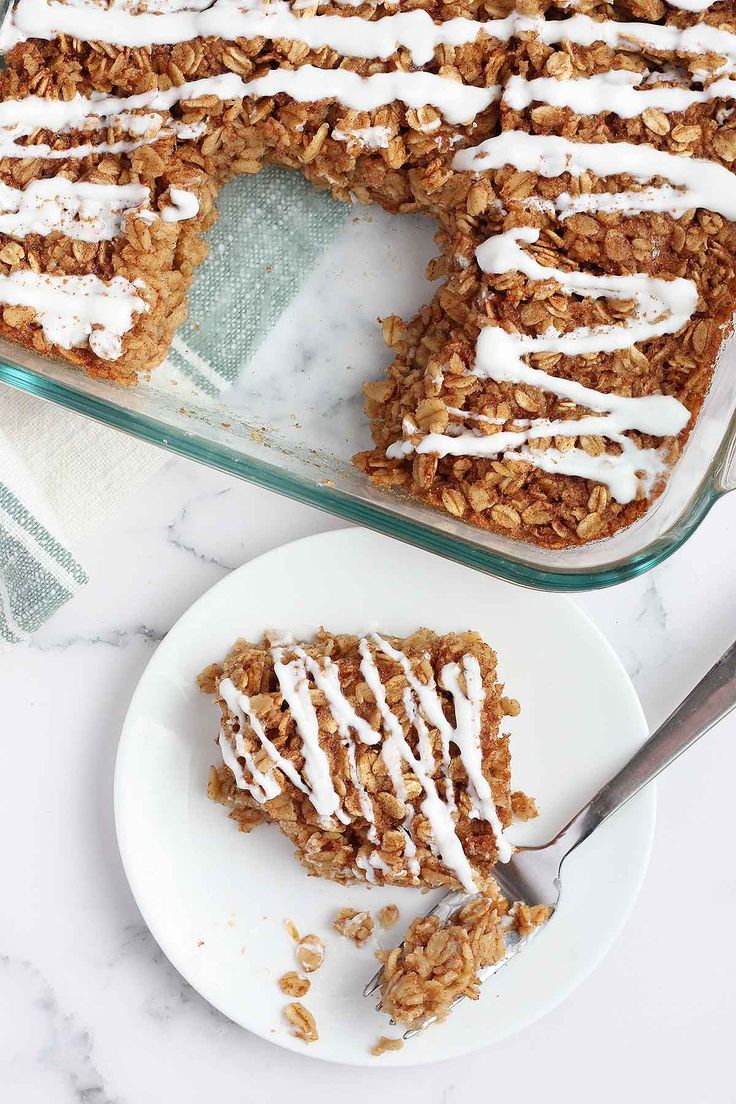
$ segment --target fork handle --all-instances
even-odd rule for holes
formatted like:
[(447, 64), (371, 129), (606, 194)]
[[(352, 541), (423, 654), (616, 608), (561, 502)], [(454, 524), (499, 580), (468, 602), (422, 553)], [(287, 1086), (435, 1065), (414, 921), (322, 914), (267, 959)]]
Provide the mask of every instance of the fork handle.
[(711, 728), (736, 707), (736, 641), (621, 770), (613, 776), (552, 841), (560, 846), (561, 861), (603, 823)]

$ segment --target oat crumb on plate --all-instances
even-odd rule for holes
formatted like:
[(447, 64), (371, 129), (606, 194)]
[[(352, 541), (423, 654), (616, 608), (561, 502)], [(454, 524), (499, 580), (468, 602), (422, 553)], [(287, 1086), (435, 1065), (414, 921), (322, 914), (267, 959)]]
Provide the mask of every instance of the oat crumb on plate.
[(356, 910), (349, 908), (342, 908), (337, 914), (332, 926), (337, 933), (352, 940), (357, 946), (361, 946), (372, 936), (374, 929), (374, 922), (369, 912)]
[(510, 910), (514, 920), (514, 925), (519, 934), (523, 936), (527, 935), (547, 920), (550, 915), (550, 909), (545, 905), (541, 904), (530, 906), (522, 902), (516, 902)]
[(298, 1002), (292, 1002), (284, 1007), (284, 1015), (292, 1029), (292, 1034), (306, 1043), (316, 1042), (319, 1038), (314, 1017), (305, 1006)]
[(379, 924), (384, 928), (389, 928), (393, 926), (398, 922), (400, 915), (398, 907), (394, 905), (389, 905), (379, 910), (378, 915)]
[(278, 984), (282, 991), (287, 995), (297, 998), (304, 996), (309, 991), (311, 984), (309, 979), (302, 977), (295, 971), (289, 971), (280, 978)]
[(397, 1051), (403, 1048), (403, 1040), (399, 1038), (392, 1038), (384, 1036), (380, 1036), (376, 1043), (371, 1049), (371, 1054), (375, 1056), (379, 1056), (387, 1052)]
[(307, 973), (314, 972), (322, 966), (325, 956), (325, 949), (323, 944), (319, 938), (313, 934), (308, 934), (300, 940), (296, 949), (296, 957), (299, 965), (302, 970)]
[(513, 791), (511, 794), (511, 806), (513, 815), (520, 820), (527, 821), (538, 817), (539, 813), (536, 802), (533, 797), (526, 794), (522, 791)]
[(289, 919), (285, 919), (284, 924), (288, 933), (295, 942), (299, 943), (301, 938), (300, 934), (295, 924)]

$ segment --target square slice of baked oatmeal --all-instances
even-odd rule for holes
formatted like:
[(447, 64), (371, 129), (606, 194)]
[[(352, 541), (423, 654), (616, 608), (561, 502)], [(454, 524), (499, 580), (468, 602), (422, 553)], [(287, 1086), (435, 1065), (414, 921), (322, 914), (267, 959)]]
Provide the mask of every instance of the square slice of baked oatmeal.
[(210, 776), (209, 795), (227, 807), (231, 816), (245, 832), (264, 819), (274, 822), (295, 845), (297, 855), (310, 874), (345, 882), (365, 881), (381, 885), (462, 888), (472, 893), (484, 890), (496, 861), (507, 861), (513, 850), (503, 834), (512, 817), (509, 739), (500, 731), (505, 716), (518, 713), (518, 703), (506, 697), (498, 680), (495, 653), (479, 634), (470, 631), (443, 635), (422, 628), (404, 639), (377, 633), (359, 637), (320, 630), (310, 642), (265, 639), (262, 643), (237, 642), (221, 666), (210, 667), (200, 680), (204, 689), (214, 692), (222, 714), (218, 742), (221, 760)]

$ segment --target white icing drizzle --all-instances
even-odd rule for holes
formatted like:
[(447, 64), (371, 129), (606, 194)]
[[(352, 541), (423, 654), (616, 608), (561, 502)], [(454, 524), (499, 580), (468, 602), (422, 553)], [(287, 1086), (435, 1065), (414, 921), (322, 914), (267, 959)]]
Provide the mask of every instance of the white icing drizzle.
[(401, 723), (388, 705), (385, 690), (369, 646), (368, 640), (364, 638), (360, 642), (359, 647), (361, 658), (360, 670), (369, 688), (372, 692), (387, 732), (381, 747), (381, 756), (386, 766), (395, 794), (405, 807), (407, 812), (403, 825), (404, 837), (404, 855), (410, 872), (414, 878), (419, 874), (420, 868), (416, 858), (416, 847), (411, 837), (410, 830), (414, 814), (413, 805), (409, 802), (403, 780), (402, 762), (407, 762), (416, 771), (418, 764), (404, 736)]
[[(533, 244), (539, 239), (539, 229), (527, 227), (509, 230), (482, 243), (475, 252), (481, 270), (496, 274), (517, 271), (536, 281), (555, 280), (563, 293), (596, 298), (635, 300), (636, 315), (614, 326), (580, 327), (566, 334), (551, 328), (538, 337), (514, 333), (489, 325), (479, 333), (474, 374), (499, 381), (524, 383), (581, 406), (606, 413), (567, 420), (535, 420), (498, 433), (484, 434), (476, 430), (428, 434), (415, 446), (409, 440), (392, 444), (387, 454), (397, 459), (412, 452), (479, 457), (501, 455), (510, 459), (522, 459), (544, 470), (591, 479), (607, 485), (613, 497), (622, 504), (632, 501), (643, 487), (647, 493), (664, 465), (656, 450), (639, 448), (624, 432), (634, 430), (660, 437), (677, 435), (689, 421), (689, 410), (674, 397), (659, 395), (632, 397), (604, 393), (530, 366), (521, 358), (534, 352), (555, 352), (571, 356), (629, 348), (635, 343), (678, 330), (689, 320), (697, 304), (697, 290), (691, 281), (679, 278), (664, 280), (638, 274), (631, 276), (599, 276), (544, 266), (523, 250), (520, 243)], [(590, 457), (584, 450), (530, 449), (527, 442), (557, 436), (570, 437), (580, 435), (605, 437), (619, 445), (622, 453)]]
[(552, 179), (566, 173), (576, 177), (587, 170), (602, 178), (627, 173), (642, 183), (660, 176), (682, 190), (682, 198), (687, 200), (689, 209), (702, 208), (716, 212), (731, 220), (736, 220), (736, 176), (723, 166), (703, 159), (687, 157), (660, 151), (648, 145), (623, 142), (599, 143), (583, 143), (556, 136), (529, 134), (521, 131), (507, 131), (474, 147), (458, 151), (453, 158), (453, 167), (459, 171), (483, 172), (509, 165)]
[[(508, 862), (513, 854), (513, 849), (504, 836), (490, 786), (482, 771), (482, 753), (480, 736), (482, 709), (484, 693), (479, 665), (475, 656), (465, 655), (462, 661), (462, 671), (457, 663), (448, 663), (443, 669), (440, 676), (440, 684), (451, 693), (454, 702), (456, 721), (453, 738), (468, 776), (468, 787), (475, 816), (490, 823), (496, 839), (499, 861)], [(460, 676), (464, 678), (465, 690), (460, 685)]]
[(278, 680), (281, 693), (289, 708), (300, 738), (304, 760), (304, 776), (310, 788), (310, 799), (317, 813), (323, 818), (340, 812), (340, 802), (331, 777), (329, 759), (319, 741), (319, 723), (310, 695), (304, 660), (299, 656), (288, 663), (283, 662), (284, 647), (278, 646), (271, 649), (274, 662), (274, 671)]
[(564, 192), (552, 200), (531, 197), (523, 202), (528, 209), (538, 209), (563, 221), (575, 214), (595, 212), (618, 213), (624, 216), (631, 216), (647, 211), (667, 213), (676, 218), (693, 208), (692, 195), (686, 190), (678, 190), (668, 185), (644, 188), (639, 191), (630, 190), (617, 193), (583, 193), (576, 195)]
[(374, 868), (371, 864), (368, 856), (360, 850), (356, 856), (356, 875), (359, 871), (364, 875), (365, 880), (372, 884), (376, 884), (376, 877)]
[[(20, 0), (7, 14), (0, 35), (0, 49), (6, 51), (27, 38), (53, 39), (63, 34), (82, 41), (98, 41), (120, 45), (137, 46), (172, 44), (210, 35), (226, 40), (262, 35), (306, 42), (314, 47), (329, 46), (346, 56), (387, 57), (401, 44), (411, 52), (416, 65), (430, 60), (435, 46), (445, 42), (456, 45), (475, 41), (480, 32), (504, 42), (521, 33), (535, 33), (546, 45), (567, 41), (586, 46), (600, 40), (613, 48), (636, 48), (637, 43), (662, 53), (675, 52), (696, 55), (713, 52), (727, 58), (722, 71), (732, 71), (736, 62), (736, 35), (703, 22), (683, 29), (642, 22), (597, 21), (582, 13), (563, 20), (548, 20), (512, 13), (504, 19), (477, 21), (459, 17), (436, 25), (423, 10), (404, 12), (369, 21), (350, 16), (297, 16), (280, 0), (266, 4), (249, 0), (217, 0), (203, 11), (164, 3), (160, 13), (140, 11), (118, 3), (106, 8), (93, 4), (60, 3), (56, 0)], [(706, 0), (681, 0), (681, 4), (703, 4)]]
[(736, 81), (722, 77), (701, 90), (678, 87), (640, 88), (646, 74), (633, 73), (627, 70), (614, 70), (585, 78), (561, 79), (542, 77), (529, 80), (517, 75), (510, 77), (504, 87), (503, 102), (515, 110), (522, 110), (535, 102), (568, 108), (580, 115), (588, 116), (611, 112), (622, 118), (632, 118), (653, 107), (668, 113), (684, 111), (693, 104), (710, 102), (719, 98), (734, 100), (736, 96)]
[(361, 671), (374, 696), (389, 736), (383, 743), (382, 754), (395, 789), (409, 811), (405, 825), (408, 832), (414, 810), (406, 800), (401, 774), (401, 763), (405, 761), (423, 786), (425, 795), (420, 809), (432, 827), (433, 849), (469, 893), (477, 892), (473, 871), (456, 834), (453, 817), (454, 807), (440, 799), (433, 777), (435, 766), (427, 725), (415, 701), (415, 697), (430, 723), (438, 729), (443, 740), (443, 758), (449, 768), (449, 740), (456, 745), (468, 777), (468, 793), (472, 806), (472, 816), (487, 821), (491, 826), (496, 842), (499, 861), (507, 862), (514, 852), (505, 837), (489, 784), (483, 773), (480, 733), (484, 692), (477, 658), (467, 655), (463, 657), (464, 691), (459, 684), (460, 668), (455, 662), (445, 665), (440, 676), (440, 684), (452, 694), (455, 710), (455, 725), (451, 726), (445, 716), (436, 686), (431, 682), (425, 685), (414, 674), (409, 659), (374, 632), (370, 637), (375, 647), (401, 666), (411, 689), (404, 689), (403, 700), (407, 716), (417, 732), (419, 759), (413, 754), (404, 737), (402, 726), (388, 706), (368, 640), (361, 640)]
[[(631, 428), (625, 415), (614, 414), (553, 421), (536, 418), (525, 431), (508, 431), (485, 435), (469, 430), (455, 433), (429, 434), (415, 446), (408, 442), (396, 442), (386, 453), (393, 458), (408, 456), (411, 452), (484, 458), (499, 456), (512, 460), (521, 460), (546, 471), (588, 479), (605, 484), (618, 502), (625, 503), (632, 501), (641, 488), (649, 492), (657, 477), (664, 471), (664, 462), (657, 450), (640, 448), (622, 432)], [(594, 457), (576, 447), (563, 451), (555, 447), (547, 447), (542, 451), (528, 447), (528, 442), (555, 436), (569, 437), (578, 435), (603, 436), (621, 446), (621, 455), (606, 453)], [(604, 396), (596, 392), (596, 404), (599, 409), (604, 409)]]
[(591, 480), (608, 487), (612, 497), (623, 504), (632, 501), (640, 490), (645, 494), (649, 494), (657, 478), (664, 473), (666, 466), (661, 456), (655, 450), (638, 448), (630, 438), (612, 433), (607, 434), (610, 440), (621, 446), (622, 452), (616, 456), (607, 452), (595, 457), (576, 447), (565, 451), (554, 448), (537, 451), (524, 446), (503, 455), (506, 459), (523, 460), (532, 466), (549, 473)]
[[(55, 231), (75, 240), (94, 242), (112, 240), (123, 234), (127, 215), (135, 215), (149, 224), (155, 222), (159, 214), (148, 207), (149, 189), (141, 184), (109, 185), (86, 182), (72, 182), (65, 177), (57, 176), (29, 182), (24, 189), (13, 188), (0, 182), (0, 233), (20, 240), (30, 234), (47, 235)], [(194, 217), (199, 207), (196, 196), (181, 189), (171, 188), (170, 195), (175, 204), (164, 208), (160, 214), (162, 220), (168, 222), (180, 221)], [(89, 341), (94, 350), (105, 359), (112, 359), (109, 352), (113, 345), (96, 330)], [(109, 355), (97, 350), (106, 349)]]
[[(368, 824), (368, 839), (375, 844), (378, 840), (375, 824), (375, 816), (371, 799), (360, 778), (357, 766), (355, 744), (352, 737), (351, 730), (355, 731), (363, 743), (370, 745), (379, 742), (381, 736), (366, 721), (357, 714), (348, 700), (342, 693), (339, 680), (339, 669), (328, 657), (324, 660), (324, 669), (300, 647), (295, 650), (318, 689), (324, 693), (338, 726), (338, 731), (347, 754), (351, 780), (356, 790), (362, 815)], [(349, 822), (350, 817), (345, 817), (344, 822)]]
[[(483, 775), (480, 730), (484, 693), (477, 660), (471, 656), (464, 656), (463, 663), (467, 694), (459, 688), (457, 664), (446, 664), (440, 675), (440, 684), (452, 694), (455, 707), (455, 725), (451, 726), (446, 717), (435, 685), (431, 682), (425, 685), (416, 676), (407, 657), (374, 632), (370, 638), (378, 649), (401, 666), (408, 683), (427, 719), (440, 733), (443, 749), (443, 765), (449, 769), (449, 743), (455, 743), (469, 779), (469, 791), (474, 815), (485, 820), (491, 825), (497, 845), (499, 860), (505, 862), (511, 857), (512, 849), (505, 839), (488, 783)], [(434, 800), (437, 796), (433, 783), (430, 791), (422, 776), (427, 768), (433, 773), (435, 764), (426, 758), (418, 764), (410, 749), (401, 745), (405, 743), (400, 725), (395, 718), (393, 727), (383, 713), (381, 701), (377, 698), (380, 710), (399, 752), (423, 784), (426, 796), (422, 811), (432, 825), (435, 841), (447, 840), (447, 821), (435, 823), (431, 814), (438, 815)], [(361, 669), (371, 690), (377, 673), (367, 640), (363, 640), (360, 647), (363, 658)], [(418, 729), (420, 756), (423, 745), (427, 756), (432, 756), (429, 743), (422, 744), (422, 735), (427, 735), (423, 718)], [(462, 884), (467, 874), (453, 868)], [(414, 707), (412, 711), (415, 718), (421, 716)], [(451, 865), (443, 853), (444, 864)]]
[(445, 716), (433, 678), (425, 684), (418, 679), (407, 657), (383, 639), (374, 634), (372, 638), (383, 653), (399, 664), (425, 716), (440, 735), (442, 754), (442, 765), (446, 780), (450, 785), (446, 785), (448, 802), (454, 806), (454, 794), (449, 776), (450, 760), (450, 747), (453, 737), (453, 727)]
[[(348, 758), (349, 771), (368, 830), (367, 835), (374, 849), (357, 855), (356, 865), (369, 881), (375, 881), (375, 870), (389, 870), (375, 846), (379, 843), (372, 799), (361, 782), (356, 761), (356, 739), (367, 745), (381, 744), (381, 752), (396, 796), (405, 804), (407, 814), (403, 822), (404, 858), (409, 876), (418, 877), (420, 869), (410, 830), (415, 811), (407, 796), (403, 778), (404, 763), (416, 776), (425, 790), (420, 809), (432, 829), (431, 849), (469, 892), (477, 891), (474, 874), (455, 829), (456, 807), (449, 772), (451, 743), (457, 747), (469, 779), (468, 792), (472, 806), (471, 816), (488, 821), (495, 836), (500, 862), (512, 855), (493, 801), (490, 786), (483, 774), (480, 735), (484, 692), (477, 659), (468, 655), (463, 658), (464, 690), (459, 683), (460, 666), (448, 663), (441, 673), (440, 682), (452, 695), (455, 711), (455, 724), (446, 719), (435, 681), (424, 684), (416, 677), (409, 658), (375, 633), (360, 641), (361, 673), (373, 696), (383, 724), (384, 736), (358, 715), (341, 688), (339, 666), (328, 658), (318, 662), (301, 647), (279, 643), (271, 649), (280, 690), (292, 714), (304, 757), (303, 775), (273, 747), (247, 696), (239, 692), (229, 678), (221, 681), (219, 693), (238, 725), (237, 733), (221, 729), (219, 741), (224, 760), (239, 785), (262, 804), (281, 791), (272, 773), (259, 772), (242, 736), (246, 724), (271, 760), (310, 800), (321, 817), (335, 816), (345, 824), (351, 819), (342, 808), (329, 772), (329, 761), (319, 742), (319, 724), (310, 693), (310, 679), (326, 700)], [(400, 720), (388, 704), (372, 647), (400, 665), (407, 679), (403, 700), (407, 718), (417, 734), (417, 755), (408, 744)], [(435, 767), (428, 725), (439, 730), (446, 796), (441, 798), (434, 780)], [(282, 662), (287, 649), (295, 658)]]
[[(211, 5), (212, 0), (104, 0), (105, 9), (114, 9), (137, 14), (146, 12), (164, 14), (180, 11), (202, 11)], [(76, 9), (88, 10), (100, 6), (100, 0), (64, 0), (68, 4)]]
[[(579, 14), (561, 22), (532, 19), (513, 13), (504, 19), (481, 22), (459, 17), (436, 24), (424, 10), (405, 11), (371, 21), (355, 16), (296, 16), (285, 0), (274, 0), (263, 6), (259, 0), (218, 0), (203, 11), (165, 3), (150, 12), (118, 1), (106, 9), (93, 4), (60, 4), (52, 0), (20, 0), (4, 32), (5, 39), (16, 27), (40, 38), (66, 32), (81, 40), (98, 40), (133, 46), (178, 42), (207, 33), (221, 38), (256, 37), (301, 41), (313, 48), (330, 47), (345, 57), (388, 58), (400, 47), (408, 49), (416, 66), (429, 62), (437, 45), (472, 42), (481, 31), (506, 42), (518, 32), (534, 32), (547, 44), (568, 40), (585, 44), (601, 40), (613, 46), (639, 41), (658, 49), (696, 53), (713, 49), (729, 59), (721, 71), (730, 71), (736, 63), (736, 35), (705, 25), (681, 29), (651, 24), (600, 22)], [(79, 96), (69, 103), (79, 108), (75, 122), (63, 102), (31, 97), (22, 102), (27, 122), (33, 100), (38, 108), (36, 126), (47, 126), (61, 134), (84, 123), (86, 130), (118, 125), (150, 142), (168, 133), (159, 115), (130, 115), (139, 109), (168, 110), (178, 100), (212, 93), (224, 98), (286, 94), (303, 103), (331, 99), (358, 110), (371, 110), (397, 100), (413, 107), (436, 106), (450, 123), (467, 123), (499, 97), (499, 88), (478, 88), (428, 73), (399, 71), (362, 77), (347, 70), (323, 70), (307, 64), (295, 70), (275, 69), (248, 83), (231, 74), (194, 82), (177, 89), (122, 99), (98, 96), (93, 104)], [(703, 89), (673, 88), (639, 88), (642, 78), (621, 70), (577, 80), (511, 78), (505, 92), (505, 102), (519, 108), (537, 100), (569, 107), (587, 115), (610, 109), (628, 119), (652, 106), (671, 112), (720, 97), (733, 99), (733, 85), (722, 79)], [(29, 133), (12, 115), (6, 127), (8, 140), (0, 153), (9, 156), (58, 156), (60, 151), (43, 152), (45, 147), (20, 148), (13, 139)], [(128, 152), (137, 146), (115, 144), (114, 152)], [(366, 135), (368, 148), (381, 148), (370, 141), (386, 139)]]
[[(629, 348), (635, 343), (678, 331), (690, 318), (697, 304), (697, 290), (692, 281), (680, 278), (665, 280), (639, 274), (628, 276), (594, 276), (584, 272), (568, 271), (542, 265), (522, 249), (519, 243), (534, 244), (538, 239), (540, 230), (530, 227), (513, 229), (488, 239), (476, 249), (476, 259), (483, 272), (496, 274), (517, 271), (536, 281), (556, 280), (565, 294), (575, 293), (591, 298), (634, 299), (638, 305), (635, 317), (614, 326), (581, 327), (569, 334), (551, 330), (537, 337), (509, 334), (497, 327), (485, 327), (479, 340), (477, 374), (484, 374), (484, 364), (505, 359), (508, 377), (520, 381), (529, 369), (519, 357), (532, 352), (560, 352), (566, 355), (580, 355)], [(658, 416), (650, 416), (638, 429), (660, 435)], [(681, 411), (685, 409), (673, 399), (663, 398), (663, 402), (654, 405), (671, 407), (674, 402)], [(492, 378), (499, 379), (497, 367)]]
[[(96, 153), (126, 153), (172, 133), (183, 140), (198, 137), (204, 132), (205, 123), (185, 124), (150, 112), (168, 112), (175, 104), (211, 94), (225, 100), (285, 93), (302, 103), (334, 98), (349, 108), (366, 112), (398, 100), (411, 107), (436, 106), (450, 123), (467, 122), (498, 97), (500, 89), (469, 87), (435, 74), (402, 72), (380, 73), (365, 78), (345, 70), (324, 70), (307, 64), (294, 71), (276, 69), (248, 83), (233, 73), (194, 81), (165, 91), (154, 91), (124, 98), (93, 95), (89, 97), (76, 96), (67, 102), (34, 96), (0, 102), (0, 157), (77, 158)], [(16, 140), (31, 134), (39, 128), (47, 128), (59, 135), (104, 130), (117, 127), (139, 136), (138, 140), (94, 145), (76, 145), (64, 150), (53, 150), (47, 144), (21, 145)], [(137, 115), (132, 112), (149, 108), (148, 114)], [(377, 133), (370, 137), (377, 141), (383, 136)], [(385, 128), (366, 128), (378, 132)]]
[(139, 210), (149, 199), (149, 189), (139, 184), (109, 185), (69, 181), (63, 176), (29, 182), (24, 189), (15, 189), (0, 182), (0, 232), (14, 238), (22, 238), (32, 233), (44, 235), (57, 231), (72, 239), (90, 242), (110, 240), (122, 234), (126, 215)]
[[(249, 726), (272, 761), (302, 793), (308, 794), (308, 790), (292, 764), (281, 755), (267, 736), (260, 720), (251, 708), (249, 697), (238, 691), (231, 679), (225, 678), (219, 683), (219, 694), (238, 723), (238, 731), (232, 734), (235, 747), (235, 757), (224, 729), (220, 731), (219, 742), (224, 761), (231, 771), (239, 788), (246, 789), (260, 804), (277, 796), (282, 792), (278, 782), (271, 772), (262, 772), (257, 768), (253, 757), (248, 750), (242, 735), (245, 725)], [(239, 762), (239, 757), (244, 759), (252, 780), (247, 779)]]
[[(207, 95), (214, 95), (221, 99), (236, 99), (242, 96), (243, 81), (235, 73), (190, 82), (167, 90), (156, 90), (128, 97), (116, 97), (95, 93), (87, 98), (77, 94), (70, 100), (50, 99), (34, 95), (0, 102), (0, 157), (33, 157), (62, 158), (84, 156), (88, 153), (127, 152), (173, 133), (182, 139), (196, 137), (203, 132), (203, 124), (182, 124), (151, 112), (168, 112), (175, 104)], [(26, 137), (38, 129), (47, 129), (60, 136), (79, 131), (86, 133), (108, 129), (119, 128), (134, 136), (138, 141), (99, 145), (76, 146), (66, 150), (51, 150), (48, 145), (25, 146), (18, 144), (17, 139)], [(133, 113), (140, 110), (148, 110), (142, 116)]]
[(197, 196), (186, 190), (173, 186), (169, 190), (170, 203), (161, 210), (160, 217), (165, 222), (176, 222), (188, 220), (196, 216), (199, 211), (199, 202)]
[(22, 145), (11, 142), (4, 145), (0, 136), (0, 157), (7, 157), (19, 159), (36, 158), (55, 160), (77, 159), (91, 155), (114, 154), (112, 155), (126, 154), (160, 139), (173, 135), (182, 140), (194, 139), (200, 137), (206, 129), (206, 123), (184, 124), (175, 120), (158, 129), (148, 137), (133, 141), (122, 141), (111, 143), (93, 143), (74, 145), (64, 149), (54, 149), (46, 144)]
[(242, 95), (269, 97), (283, 92), (298, 102), (336, 101), (344, 106), (359, 111), (368, 111), (398, 101), (414, 108), (430, 105), (438, 109), (450, 124), (468, 123), (500, 96), (500, 87), (477, 88), (432, 73), (396, 71), (374, 74), (365, 78), (354, 72), (342, 69), (325, 70), (311, 65), (303, 65), (295, 70), (273, 69), (262, 77), (244, 83)]
[[(358, 8), (366, 5), (375, 9), (382, 0), (294, 0), (291, 6), (293, 10), (298, 11), (308, 9), (314, 7), (320, 8), (329, 3), (333, 3), (341, 7), (352, 8)], [(394, 0), (394, 3), (399, 3), (401, 0)]]
[[(415, 772), (424, 789), (425, 796), (420, 806), (420, 810), (432, 827), (431, 850), (447, 867), (453, 871), (467, 892), (471, 893), (476, 890), (474, 874), (455, 830), (455, 804), (442, 799), (431, 776), (435, 766), (428, 729), (411, 693), (405, 689), (403, 699), (406, 715), (418, 734), (419, 761), (414, 760)], [(446, 794), (452, 790), (451, 780), (445, 779)]]
[(736, 34), (705, 23), (700, 23), (684, 28), (642, 22), (598, 21), (586, 15), (579, 14), (560, 21), (516, 16), (515, 32), (529, 31), (535, 33), (545, 44), (552, 45), (567, 41), (580, 45), (588, 46), (601, 41), (613, 49), (633, 49), (638, 45), (647, 47), (657, 52), (696, 55), (715, 53), (727, 59), (720, 72), (732, 72), (736, 63)]
[(148, 305), (137, 295), (135, 286), (118, 275), (107, 283), (92, 274), (81, 276), (54, 276), (20, 268), (8, 276), (0, 276), (0, 304), (32, 307), (47, 339), (65, 349), (89, 345), (97, 355), (109, 360), (117, 359), (122, 351), (121, 337), (132, 328), (134, 315), (148, 310)]
[(99, 41), (131, 47), (178, 43), (209, 36), (227, 40), (259, 38), (304, 42), (312, 49), (331, 48), (346, 57), (387, 59), (400, 48), (407, 49), (415, 65), (427, 65), (439, 45), (458, 46), (475, 41), (484, 26), (481, 22), (459, 16), (437, 24), (424, 10), (401, 12), (370, 21), (358, 16), (320, 15), (298, 17), (284, 0), (252, 0), (218, 0), (203, 11), (181, 9), (161, 14), (129, 11), (118, 5), (105, 8), (98, 5), (77, 6), (52, 0), (20, 0), (10, 23), (4, 27), (0, 45), (4, 50), (26, 37), (54, 38), (66, 34), (83, 41)]
[[(698, 13), (705, 11), (714, 5), (719, 0), (667, 0), (668, 6), (681, 10)], [(573, 8), (577, 6), (574, 0), (567, 0), (565, 6)], [(349, 0), (334, 0), (334, 2), (344, 3)], [(613, 0), (607, 0), (608, 3), (613, 3)]]
[(388, 148), (392, 135), (391, 130), (384, 126), (369, 126), (348, 131), (344, 131), (338, 128), (333, 129), (331, 136), (334, 140), (347, 142), (354, 140), (360, 143), (365, 149), (381, 149)]

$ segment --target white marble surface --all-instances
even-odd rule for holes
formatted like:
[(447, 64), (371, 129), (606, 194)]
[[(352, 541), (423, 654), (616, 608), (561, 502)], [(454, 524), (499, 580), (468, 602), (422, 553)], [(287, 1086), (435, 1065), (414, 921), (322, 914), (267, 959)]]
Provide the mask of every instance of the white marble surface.
[[(0, 903), (0, 1100), (5, 1104), (178, 1104), (219, 1100), (240, 1102), (350, 1100), (352, 1104), (399, 1100), (444, 1104), (515, 1094), (513, 1099), (618, 1104), (621, 1099), (725, 1104), (736, 1099), (732, 1075), (733, 1024), (736, 1019), (736, 953), (729, 932), (736, 930), (736, 868), (733, 861), (733, 792), (736, 773), (736, 717), (727, 721), (677, 764), (660, 784), (659, 820), (649, 876), (630, 922), (603, 966), (566, 1003), (523, 1034), (469, 1058), (414, 1071), (356, 1071), (306, 1060), (251, 1037), (208, 1007), (169, 966), (140, 920), (120, 867), (113, 829), (111, 790), (116, 741), (129, 697), (157, 642), (184, 609), (227, 570), (284, 541), (337, 525), (335, 520), (182, 461), (169, 461), (109, 527), (81, 550), (93, 582), (34, 641), (0, 658), (0, 847), (4, 877)], [(720, 503), (680, 554), (643, 579), (576, 599), (606, 633), (633, 677), (651, 723), (656, 724), (736, 636), (736, 499)]]

